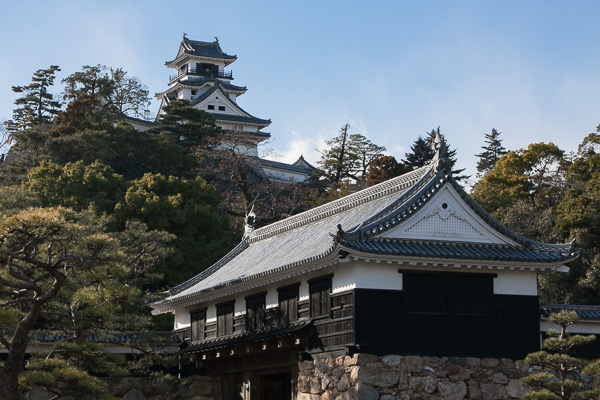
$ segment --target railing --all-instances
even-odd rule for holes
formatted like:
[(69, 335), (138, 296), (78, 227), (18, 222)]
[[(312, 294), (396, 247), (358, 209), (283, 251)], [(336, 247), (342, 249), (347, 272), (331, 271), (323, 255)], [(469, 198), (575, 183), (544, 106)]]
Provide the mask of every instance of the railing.
[(177, 75), (171, 75), (168, 80), (171, 82), (184, 76), (190, 75), (217, 78), (224, 78), (233, 79), (232, 75), (232, 71), (216, 71), (209, 69), (199, 69), (194, 66), (189, 66), (188, 64), (187, 68), (181, 69), (178, 71)]

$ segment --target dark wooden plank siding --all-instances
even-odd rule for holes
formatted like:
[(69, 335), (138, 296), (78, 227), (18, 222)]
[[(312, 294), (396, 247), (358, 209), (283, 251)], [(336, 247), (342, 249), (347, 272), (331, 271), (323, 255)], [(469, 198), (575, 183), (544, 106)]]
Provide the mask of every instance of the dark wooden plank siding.
[(534, 296), (493, 295), (493, 311), (488, 315), (451, 314), (408, 312), (403, 291), (358, 289), (355, 291), (356, 341), (362, 351), (378, 354), (412, 354), (438, 356), (464, 356), (521, 358), (530, 352), (539, 350), (539, 317), (538, 298)]

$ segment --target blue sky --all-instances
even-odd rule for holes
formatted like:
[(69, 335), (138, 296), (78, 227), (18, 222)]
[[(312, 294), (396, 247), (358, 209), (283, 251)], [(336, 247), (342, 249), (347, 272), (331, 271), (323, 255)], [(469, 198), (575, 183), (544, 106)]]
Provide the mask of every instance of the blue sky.
[(485, 133), (498, 128), (505, 147), (515, 150), (536, 142), (554, 142), (566, 151), (575, 151), (582, 139), (600, 123), (600, 2), (596, 1), (347, 1), (193, 1), (183, 2), (108, 0), (102, 1), (25, 1), (1, 2), (0, 47), (0, 120), (11, 118), (15, 97), (10, 86), (28, 84), (34, 71), (56, 64), (61, 67), (60, 80), (84, 66), (99, 64), (123, 68), (146, 84), (152, 94), (165, 90), (170, 72), (163, 63), (174, 58), (184, 31), (190, 39), (212, 41), (217, 35), (223, 50), (239, 57), (231, 66), (235, 84), (249, 87), (237, 103), (253, 115), (274, 121), (268, 129), (274, 139), (262, 149), (271, 158), (291, 162), (302, 154), (312, 163), (317, 160), (324, 141), (336, 135), (340, 127), (349, 122), (353, 133), (362, 133), (400, 159), (417, 137), (438, 126), (458, 155), (459, 165), (473, 174)]

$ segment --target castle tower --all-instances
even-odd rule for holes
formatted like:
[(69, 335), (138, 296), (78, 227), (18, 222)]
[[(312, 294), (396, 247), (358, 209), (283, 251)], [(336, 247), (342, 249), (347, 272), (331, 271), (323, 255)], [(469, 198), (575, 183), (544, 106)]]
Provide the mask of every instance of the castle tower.
[(237, 98), (247, 91), (246, 87), (237, 86), (232, 84), (233, 76), (232, 71), (225, 69), (238, 58), (234, 55), (228, 55), (221, 50), (217, 37), (213, 43), (190, 40), (184, 35), (177, 56), (171, 61), (164, 63), (168, 68), (172, 68), (177, 72), (169, 77), (169, 87), (166, 91), (156, 94), (157, 99), (161, 100), (161, 109), (173, 99), (188, 99), (193, 107), (210, 113), (220, 127), (227, 132), (228, 141), (223, 146), (235, 146), (236, 151), (252, 156), (258, 157), (257, 147), (258, 143), (269, 138), (270, 134), (261, 130), (270, 125), (271, 121), (255, 117), (244, 110), (237, 104)]

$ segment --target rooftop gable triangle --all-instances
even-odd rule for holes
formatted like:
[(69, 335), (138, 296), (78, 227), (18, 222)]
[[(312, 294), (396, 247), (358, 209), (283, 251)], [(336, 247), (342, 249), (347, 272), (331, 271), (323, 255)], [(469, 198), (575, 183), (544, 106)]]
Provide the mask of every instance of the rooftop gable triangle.
[[(224, 85), (219, 81), (217, 80), (212, 88), (208, 90), (200, 96), (194, 99), (190, 104), (193, 106), (200, 106), (212, 98), (219, 94), (219, 100), (223, 100), (235, 112), (233, 115), (244, 117), (250, 122), (262, 125), (267, 126), (272, 122), (269, 120), (261, 119), (250, 114), (240, 107), (237, 103), (232, 100), (226, 92)], [(211, 114), (216, 120), (223, 119), (227, 119), (227, 116), (233, 114), (211, 113)]]
[[(488, 236), (488, 241), (497, 244), (505, 244), (515, 247), (521, 247), (539, 251), (576, 255), (580, 253), (574, 248), (574, 243), (562, 244), (551, 244), (539, 242), (520, 236), (496, 220), (471, 198), (456, 181), (447, 170), (440, 170), (435, 177), (416, 190), (406, 194), (404, 198), (410, 195), (410, 199), (400, 198), (385, 209), (368, 219), (362, 224), (339, 235), (341, 240), (346, 241), (367, 240), (387, 237), (390, 230), (397, 230), (399, 226), (412, 225), (406, 221), (412, 220), (413, 225), (426, 214), (420, 211), (425, 209), (442, 190), (449, 187), (463, 207), (478, 219), (478, 224), (470, 224), (473, 230), (471, 240), (478, 234), (483, 235), (484, 230)], [(444, 159), (439, 158), (439, 166), (445, 164)], [(437, 240), (430, 236), (429, 240)], [(452, 241), (462, 241), (456, 239)]]

